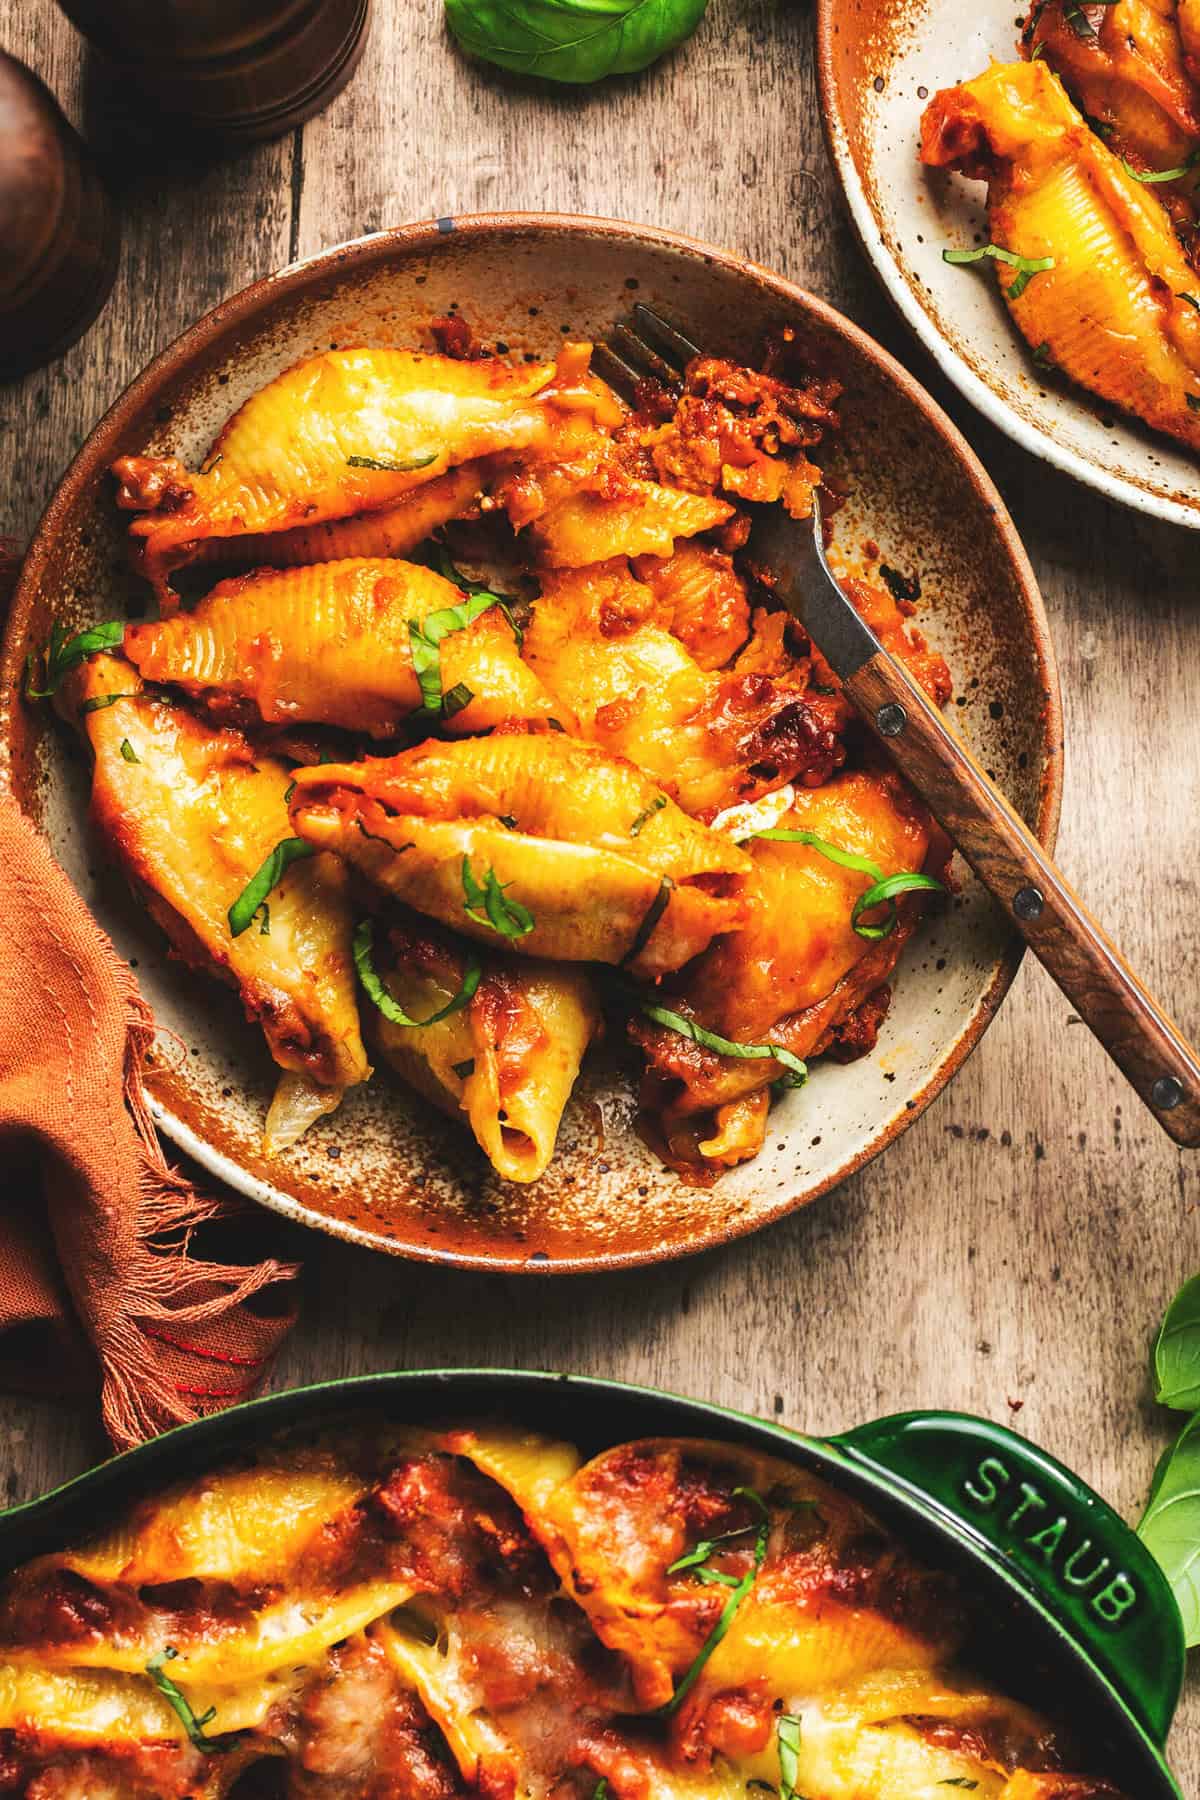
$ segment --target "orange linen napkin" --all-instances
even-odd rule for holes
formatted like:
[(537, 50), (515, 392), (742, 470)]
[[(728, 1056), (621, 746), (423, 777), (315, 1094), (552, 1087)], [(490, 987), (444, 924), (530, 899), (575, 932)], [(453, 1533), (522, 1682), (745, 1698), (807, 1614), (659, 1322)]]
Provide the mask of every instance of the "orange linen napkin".
[(279, 1290), (268, 1315), (246, 1303), (268, 1285), (292, 1282), (298, 1266), (271, 1259), (233, 1264), (198, 1258), (191, 1237), (201, 1223), (226, 1221), (225, 1237), (253, 1237), (263, 1216), (240, 1201), (203, 1197), (165, 1161), (147, 1110), (141, 1069), (155, 1029), (131, 971), (98, 927), (36, 829), (8, 796), (0, 801), (0, 1383), (53, 1394), (99, 1387), (103, 1422), (114, 1443), (122, 1447), (249, 1395), (266, 1373), (270, 1357), (295, 1317), (289, 1291)]

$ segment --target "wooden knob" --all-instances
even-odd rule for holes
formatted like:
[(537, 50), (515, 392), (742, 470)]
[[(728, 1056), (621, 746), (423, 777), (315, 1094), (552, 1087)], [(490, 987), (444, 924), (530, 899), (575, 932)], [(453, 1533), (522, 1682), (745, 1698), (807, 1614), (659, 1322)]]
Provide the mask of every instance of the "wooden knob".
[(0, 51), (0, 244), (0, 372), (10, 377), (45, 364), (72, 344), (94, 319), (108, 297), (115, 276), (119, 247), (119, 226), (116, 213), (84, 145), (41, 80), (12, 56)]
[(62, 9), (101, 56), (117, 92), (126, 93), (131, 84), (162, 125), (239, 141), (261, 140), (285, 134), (321, 110), (350, 79), (364, 47), (370, 0), (59, 0)]

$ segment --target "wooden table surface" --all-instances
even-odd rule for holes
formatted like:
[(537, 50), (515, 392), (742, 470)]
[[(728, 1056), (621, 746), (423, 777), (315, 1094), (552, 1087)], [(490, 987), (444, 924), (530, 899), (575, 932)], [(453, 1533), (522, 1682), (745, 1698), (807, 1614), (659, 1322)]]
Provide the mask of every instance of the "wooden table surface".
[[(113, 172), (127, 221), (119, 284), (98, 323), (60, 363), (0, 392), (7, 457), (0, 530), (26, 538), (81, 437), (143, 363), (211, 305), (274, 267), (367, 231), (437, 215), (510, 208), (588, 212), (666, 225), (750, 255), (828, 298), (888, 344), (949, 407), (999, 483), (1032, 556), (1055, 631), (1066, 703), (1068, 767), (1060, 859), (1132, 960), (1193, 1035), (1200, 1033), (1200, 730), (1200, 537), (1124, 512), (1015, 450), (961, 404), (892, 317), (853, 240), (827, 159), (817, 111), (810, 8), (799, 0), (714, 0), (696, 38), (665, 65), (592, 91), (548, 91), (466, 64), (444, 35), (439, 0), (377, 0), (369, 45), (356, 78), (325, 114), (286, 140), (208, 163), (165, 151)], [(309, 1239), (303, 1319), (274, 1370), (275, 1386), (367, 1370), (464, 1362), (599, 1372), (689, 1392), (820, 1432), (914, 1405), (969, 1409), (1015, 1425), (1073, 1466), (1132, 1519), (1172, 1424), (1153, 1404), (1147, 1367), (1152, 1336), (1169, 1295), (1197, 1267), (1198, 1162), (1161, 1135), (1037, 966), (1027, 962), (999, 1018), (957, 1080), (885, 1157), (802, 1214), (728, 1250), (660, 1269), (544, 1283), (417, 1269), (314, 1236)], [(0, 1400), (0, 1470), (13, 1500), (36, 1492), (104, 1453), (93, 1420), (72, 1411)], [(46, 78), (76, 123), (84, 116), (82, 44), (50, 0), (22, 0), (7, 13), (5, 44)], [(1183, 1791), (1200, 1793), (1200, 1682), (1194, 1671), (1172, 1744)]]

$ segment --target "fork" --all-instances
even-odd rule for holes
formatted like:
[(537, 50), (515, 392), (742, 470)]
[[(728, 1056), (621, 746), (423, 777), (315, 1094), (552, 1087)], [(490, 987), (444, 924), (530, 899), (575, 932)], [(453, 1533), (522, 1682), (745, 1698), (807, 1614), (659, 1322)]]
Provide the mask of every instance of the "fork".
[[(902, 663), (888, 654), (844, 593), (826, 559), (819, 496), (815, 492), (811, 521), (795, 521), (779, 506), (756, 508), (747, 550), (776, 579), (775, 593), (820, 647), (864, 723), (932, 812), (994, 899), (1170, 1137), (1183, 1146), (1200, 1146), (1200, 1062), (1177, 1028), (1143, 986), (1016, 812)], [(687, 365), (704, 352), (669, 322), (641, 303), (595, 352), (597, 372), (628, 397), (648, 376), (678, 394)]]

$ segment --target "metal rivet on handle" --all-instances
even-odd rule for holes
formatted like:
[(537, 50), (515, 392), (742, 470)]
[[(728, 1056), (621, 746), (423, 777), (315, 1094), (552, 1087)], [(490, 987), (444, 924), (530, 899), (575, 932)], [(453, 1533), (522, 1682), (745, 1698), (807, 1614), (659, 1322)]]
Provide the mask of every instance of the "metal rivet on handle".
[(1154, 1107), (1160, 1110), (1170, 1110), (1178, 1105), (1184, 1097), (1183, 1085), (1176, 1076), (1162, 1076), (1154, 1082), (1151, 1092), (1151, 1100)]
[(1012, 905), (1013, 911), (1019, 919), (1030, 921), (1039, 917), (1044, 907), (1044, 895), (1034, 886), (1030, 885), (1018, 890), (1013, 899)]
[(900, 735), (908, 722), (906, 710), (899, 702), (889, 702), (880, 707), (876, 714), (876, 726), (881, 735), (890, 738)]

